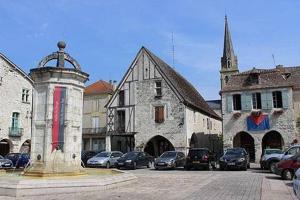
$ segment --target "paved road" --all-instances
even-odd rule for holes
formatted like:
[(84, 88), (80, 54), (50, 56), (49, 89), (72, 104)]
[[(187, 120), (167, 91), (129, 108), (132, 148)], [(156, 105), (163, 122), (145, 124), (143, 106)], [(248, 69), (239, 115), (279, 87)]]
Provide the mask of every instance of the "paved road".
[(296, 199), (292, 191), (291, 181), (283, 181), (275, 175), (255, 169), (251, 169), (247, 171), (186, 171), (182, 170), (158, 171), (151, 169), (138, 169), (138, 170), (129, 171), (133, 173), (139, 178), (136, 183), (118, 188), (103, 191), (70, 195), (40, 197), (35, 199), (54, 199), (95, 200), (101, 199), (106, 200), (150, 200), (154, 199), (173, 200), (179, 200), (183, 199), (192, 200), (263, 200), (294, 200)]

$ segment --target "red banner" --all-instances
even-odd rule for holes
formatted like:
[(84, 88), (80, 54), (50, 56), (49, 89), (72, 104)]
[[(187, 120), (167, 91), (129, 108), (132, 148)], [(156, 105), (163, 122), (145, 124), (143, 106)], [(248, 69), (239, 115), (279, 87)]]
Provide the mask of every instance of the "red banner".
[(64, 124), (65, 118), (64, 120), (65, 114), (65, 102), (66, 92), (66, 88), (60, 87), (55, 87), (53, 97), (53, 112), (52, 131), (52, 151), (55, 149), (59, 149), (63, 150), (64, 138)]

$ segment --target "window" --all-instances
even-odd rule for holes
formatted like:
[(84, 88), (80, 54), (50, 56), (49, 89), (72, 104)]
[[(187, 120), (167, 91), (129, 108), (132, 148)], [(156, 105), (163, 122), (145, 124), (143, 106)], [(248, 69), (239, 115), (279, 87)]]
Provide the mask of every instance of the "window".
[(15, 130), (19, 128), (19, 113), (15, 112), (13, 112), (12, 117), (12, 129)]
[(227, 84), (229, 80), (228, 76), (225, 76), (225, 83)]
[(29, 102), (29, 90), (27, 89), (22, 89), (22, 102), (27, 102), (25, 103)]
[(124, 90), (120, 90), (122, 91), (119, 91), (119, 106), (124, 106), (125, 104), (125, 97)]
[(164, 106), (158, 106), (156, 107), (155, 108), (155, 122), (158, 123), (163, 123), (164, 121)]
[(281, 108), (283, 107), (282, 100), (282, 92), (280, 91), (274, 91), (273, 93), (272, 91), (273, 101), (273, 107), (276, 108)]
[(156, 96), (160, 97), (161, 95), (162, 97), (162, 85), (161, 81), (156, 81), (155, 84)]
[(252, 96), (252, 101), (253, 109), (261, 109), (261, 93), (253, 93)]
[(100, 118), (98, 117), (92, 117), (92, 128), (95, 129), (99, 128), (100, 126)]
[(241, 95), (240, 94), (237, 94), (233, 95), (233, 110), (241, 110)]
[(125, 111), (123, 110), (118, 110), (117, 113), (117, 121), (118, 119), (117, 129), (118, 131), (125, 132)]

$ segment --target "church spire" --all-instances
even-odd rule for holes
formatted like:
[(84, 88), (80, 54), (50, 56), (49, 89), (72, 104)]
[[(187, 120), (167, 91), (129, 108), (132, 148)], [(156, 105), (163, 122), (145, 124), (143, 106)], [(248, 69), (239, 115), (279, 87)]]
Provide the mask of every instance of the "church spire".
[(234, 53), (231, 37), (230, 33), (227, 19), (227, 15), (225, 15), (225, 27), (224, 40), (223, 55), (221, 59), (221, 72), (220, 70), (221, 78), (221, 90), (226, 85), (232, 74), (233, 75), (239, 73), (238, 67), (237, 58)]
[(237, 60), (237, 58), (234, 53), (231, 37), (230, 33), (227, 19), (227, 15), (225, 15), (225, 26), (224, 43), (223, 52), (223, 56), (221, 59), (222, 69), (220, 70), (231, 71), (238, 71)]

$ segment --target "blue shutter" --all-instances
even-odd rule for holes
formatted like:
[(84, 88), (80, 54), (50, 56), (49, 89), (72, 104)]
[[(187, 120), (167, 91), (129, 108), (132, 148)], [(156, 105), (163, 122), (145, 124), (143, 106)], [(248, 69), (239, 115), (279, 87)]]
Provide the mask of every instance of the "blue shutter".
[(252, 100), (251, 96), (252, 97), (250, 93), (243, 93), (241, 96), (242, 111), (243, 110), (247, 110), (247, 111), (252, 109)]
[(261, 94), (261, 99), (262, 109), (268, 109), (267, 96), (267, 92), (265, 91), (264, 90)]
[(283, 90), (282, 93), (282, 102), (283, 108), (288, 108), (289, 107), (288, 90)]
[(232, 112), (232, 105), (233, 107), (232, 102), (232, 95), (226, 95), (226, 102), (227, 108), (227, 112)]
[(273, 96), (271, 91), (267, 91), (266, 95), (267, 99), (267, 109), (272, 109), (273, 107)]

